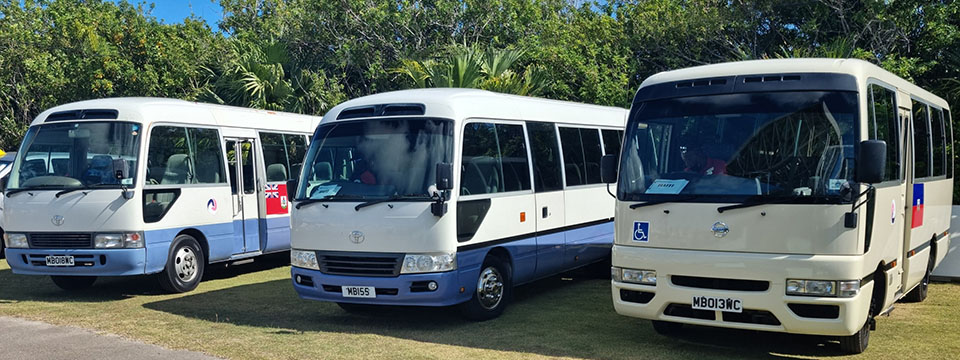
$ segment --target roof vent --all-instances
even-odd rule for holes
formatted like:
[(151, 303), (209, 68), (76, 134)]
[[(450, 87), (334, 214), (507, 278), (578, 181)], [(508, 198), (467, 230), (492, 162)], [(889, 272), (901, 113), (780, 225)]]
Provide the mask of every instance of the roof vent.
[(708, 86), (724, 85), (727, 83), (727, 79), (700, 79), (689, 81), (680, 82), (676, 83), (676, 88), (686, 88)]
[(743, 81), (745, 83), (775, 82), (790, 81), (797, 81), (801, 80), (801, 75), (765, 75), (763, 76), (753, 76), (745, 77)]
[(396, 104), (387, 104), (371, 105), (348, 108), (340, 112), (337, 117), (338, 120), (360, 118), (379, 116), (420, 116), (425, 114), (425, 105), (413, 103), (398, 103)]
[(114, 120), (118, 118), (118, 111), (111, 109), (83, 109), (79, 110), (71, 110), (56, 112), (49, 115), (45, 120), (45, 122), (49, 122), (71, 120), (93, 120), (97, 119)]

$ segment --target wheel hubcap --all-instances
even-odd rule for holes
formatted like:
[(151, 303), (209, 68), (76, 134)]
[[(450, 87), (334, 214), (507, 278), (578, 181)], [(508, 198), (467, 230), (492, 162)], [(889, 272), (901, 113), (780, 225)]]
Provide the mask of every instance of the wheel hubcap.
[(190, 247), (182, 247), (177, 252), (175, 256), (175, 268), (178, 278), (183, 282), (191, 282), (196, 278), (197, 272), (197, 265), (198, 267), (196, 256)]
[(501, 275), (497, 269), (493, 267), (487, 267), (481, 272), (477, 286), (477, 297), (481, 306), (486, 309), (490, 310), (496, 308), (502, 300), (504, 283)]

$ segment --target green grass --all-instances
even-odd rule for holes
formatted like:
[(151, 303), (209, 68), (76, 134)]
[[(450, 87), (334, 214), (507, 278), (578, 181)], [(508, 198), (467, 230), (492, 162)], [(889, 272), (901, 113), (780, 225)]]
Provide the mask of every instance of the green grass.
[[(118, 335), (174, 349), (194, 350), (225, 358), (361, 358), (482, 359), (556, 357), (617, 359), (633, 358), (669, 358), (838, 357), (838, 344), (816, 337), (686, 326), (682, 336), (666, 337), (655, 334), (647, 321), (618, 316), (612, 308), (609, 282), (580, 271), (519, 287), (513, 304), (501, 318), (476, 324), (462, 320), (453, 309), (383, 307), (357, 315), (347, 314), (334, 304), (300, 300), (290, 285), (289, 267), (267, 261), (208, 272), (207, 279), (192, 293), (171, 295), (159, 292), (152, 277), (100, 279), (91, 290), (74, 293), (59, 291), (48, 278), (13, 275), (5, 261), (0, 260), (0, 314), (64, 325), (72, 325)], [(919, 304), (899, 304), (891, 316), (878, 319), (878, 330), (872, 333), (870, 347), (862, 358), (939, 358), (960, 355), (960, 284), (933, 284), (926, 302)]]

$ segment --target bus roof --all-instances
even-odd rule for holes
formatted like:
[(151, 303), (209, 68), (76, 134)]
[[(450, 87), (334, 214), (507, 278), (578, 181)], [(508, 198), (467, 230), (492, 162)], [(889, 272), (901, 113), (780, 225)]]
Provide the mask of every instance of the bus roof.
[(950, 108), (945, 100), (882, 68), (867, 61), (856, 59), (800, 58), (790, 59), (773, 59), (732, 62), (699, 66), (657, 73), (642, 81), (641, 88), (652, 85), (687, 80), (726, 76), (798, 73), (831, 73), (848, 74), (856, 77), (859, 83), (863, 83), (868, 79), (873, 78), (891, 85), (940, 107)]
[[(105, 112), (115, 112), (115, 120), (139, 122), (146, 127), (155, 122), (174, 123), (214, 126), (311, 133), (320, 122), (321, 117), (221, 105), (211, 104), (164, 98), (129, 97), (125, 98), (107, 98), (75, 102), (57, 106), (46, 110), (36, 117), (31, 125), (36, 125), (51, 121), (62, 121), (78, 120), (83, 121), (80, 110), (99, 110), (101, 114)], [(48, 119), (54, 113), (57, 120)], [(113, 118), (113, 114), (106, 117)]]
[[(432, 88), (395, 91), (366, 96), (350, 100), (331, 109), (324, 117), (322, 123), (326, 123), (340, 120), (392, 116), (420, 116), (453, 119), (458, 122), (473, 118), (539, 121), (595, 126), (624, 127), (627, 110), (620, 108), (505, 94), (482, 90), (451, 88)], [(406, 112), (396, 115), (375, 110), (384, 106), (408, 106), (407, 110), (414, 108), (414, 113)], [(370, 109), (365, 113), (359, 110)], [(355, 116), (346, 114), (359, 114)]]

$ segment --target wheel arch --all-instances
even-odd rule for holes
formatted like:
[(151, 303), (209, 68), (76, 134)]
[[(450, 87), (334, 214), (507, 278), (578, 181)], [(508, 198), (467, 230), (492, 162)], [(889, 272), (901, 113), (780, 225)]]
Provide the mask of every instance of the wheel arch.
[[(209, 245), (205, 235), (199, 230), (195, 228), (187, 228), (180, 231), (176, 236), (184, 235), (188, 235), (196, 239), (202, 249), (205, 263), (210, 263), (209, 250)], [(172, 242), (171, 245), (172, 248)]]

